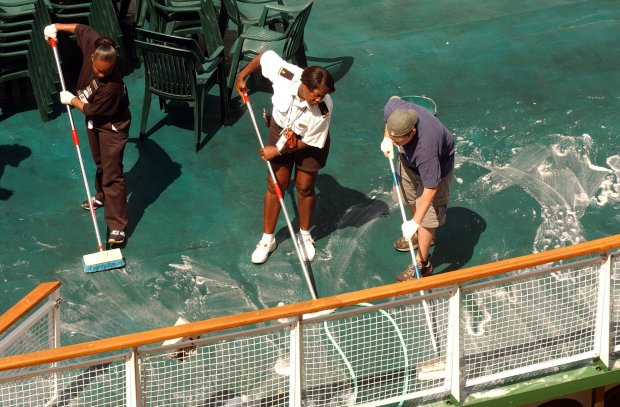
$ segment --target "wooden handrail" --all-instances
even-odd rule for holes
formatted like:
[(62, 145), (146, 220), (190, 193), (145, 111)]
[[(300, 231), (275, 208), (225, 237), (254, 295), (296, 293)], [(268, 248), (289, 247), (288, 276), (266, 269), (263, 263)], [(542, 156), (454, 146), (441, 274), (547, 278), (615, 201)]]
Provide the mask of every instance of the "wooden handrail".
[(29, 312), (40, 303), (61, 286), (61, 282), (56, 281), (52, 282), (41, 283), (22, 299), (0, 316), (0, 335), (8, 329), (17, 321)]
[(529, 255), (468, 268), (456, 271), (409, 281), (371, 288), (349, 293), (277, 307), (224, 316), (177, 326), (173, 326), (73, 345), (64, 346), (59, 348), (0, 358), (0, 371), (50, 363), (89, 355), (134, 348), (175, 338), (188, 337), (285, 318), (363, 303), (390, 298), (445, 286), (456, 286), (466, 282), (486, 278), (507, 272), (592, 254), (607, 252), (620, 246), (620, 235), (608, 237)]

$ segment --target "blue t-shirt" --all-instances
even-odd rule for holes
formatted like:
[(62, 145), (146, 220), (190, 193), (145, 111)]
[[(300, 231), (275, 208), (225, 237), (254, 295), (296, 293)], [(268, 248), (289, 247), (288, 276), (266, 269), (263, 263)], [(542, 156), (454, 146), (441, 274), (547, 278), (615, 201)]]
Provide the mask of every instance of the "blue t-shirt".
[(419, 105), (394, 98), (389, 101), (384, 108), (384, 121), (386, 122), (392, 112), (398, 109), (408, 109), (415, 110), (419, 118), (416, 128), (416, 133), (410, 142), (402, 146), (397, 146), (402, 163), (420, 175), (424, 188), (432, 188), (437, 186), (441, 178), (449, 174), (454, 167), (454, 139), (450, 132), (431, 112)]

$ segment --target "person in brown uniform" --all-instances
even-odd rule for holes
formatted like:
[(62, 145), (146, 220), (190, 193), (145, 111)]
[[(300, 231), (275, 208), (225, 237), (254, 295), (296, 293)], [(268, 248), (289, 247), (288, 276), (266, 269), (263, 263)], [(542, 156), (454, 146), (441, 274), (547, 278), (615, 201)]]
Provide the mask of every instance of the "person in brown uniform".
[[(77, 84), (77, 96), (68, 91), (62, 91), (60, 95), (61, 102), (66, 105), (70, 105), (85, 113), (87, 133), (92, 155), (97, 168), (95, 179), (96, 195), (90, 198), (94, 209), (104, 207), (104, 215), (109, 231), (108, 244), (122, 244), (125, 239), (125, 230), (128, 221), (125, 179), (123, 173), (123, 156), (131, 121), (127, 90), (117, 65), (117, 54), (112, 40), (99, 34), (89, 26), (81, 24), (67, 24), (55, 23), (44, 28), (45, 39), (56, 38), (58, 31), (75, 34), (77, 38), (77, 43), (83, 54), (82, 65)], [(90, 210), (88, 200), (82, 203), (83, 209)]]

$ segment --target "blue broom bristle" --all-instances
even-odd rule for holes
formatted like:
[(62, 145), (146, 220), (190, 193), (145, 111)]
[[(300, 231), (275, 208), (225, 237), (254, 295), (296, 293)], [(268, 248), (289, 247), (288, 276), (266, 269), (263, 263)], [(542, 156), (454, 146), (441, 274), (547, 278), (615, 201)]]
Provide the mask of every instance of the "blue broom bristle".
[(126, 263), (122, 258), (121, 260), (117, 260), (99, 264), (86, 266), (84, 263), (84, 272), (88, 273), (108, 270), (125, 267)]

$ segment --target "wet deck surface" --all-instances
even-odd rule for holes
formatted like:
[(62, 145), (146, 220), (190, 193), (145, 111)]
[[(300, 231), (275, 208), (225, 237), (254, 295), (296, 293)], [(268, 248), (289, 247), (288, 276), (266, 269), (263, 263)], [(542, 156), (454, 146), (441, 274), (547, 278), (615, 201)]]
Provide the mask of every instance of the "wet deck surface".
[[(388, 162), (379, 151), (383, 105), (391, 95), (429, 95), (439, 104), (439, 118), (452, 130), (457, 141), (457, 167), (447, 224), (439, 231), (432, 259), (437, 273), (445, 272), (618, 233), (620, 158), (617, 146), (620, 78), (617, 73), (620, 57), (617, 44), (620, 10), (617, 1), (449, 1), (376, 1), (316, 0), (306, 32), (309, 62), (329, 68), (337, 79), (331, 130), (332, 145), (328, 166), (319, 174), (314, 228), (317, 256), (311, 267), (321, 297), (392, 283), (409, 262), (409, 254), (395, 252), (391, 245), (400, 232), (400, 213), (390, 194), (392, 184)], [(86, 275), (81, 266), (82, 255), (97, 252), (90, 215), (79, 206), (85, 196), (66, 112), (43, 124), (37, 111), (25, 109), (5, 98), (0, 119), (0, 313), (7, 309), (40, 282), (62, 280), (64, 344), (171, 325), (179, 315), (195, 320), (310, 299), (283, 217), (277, 227), (278, 248), (264, 266), (251, 264), (250, 255), (261, 234), (266, 167), (257, 154), (258, 145), (249, 116), (236, 98), (230, 126), (219, 127), (216, 88), (207, 99), (207, 136), (199, 153), (194, 152), (191, 108), (175, 103), (167, 116), (153, 102), (149, 119), (150, 137), (138, 143), (144, 84), (143, 68), (138, 68), (126, 77), (134, 120), (125, 158), (130, 218), (128, 243), (122, 249), (128, 265), (123, 269)], [(94, 174), (81, 113), (75, 112), (88, 176)], [(270, 108), (270, 94), (259, 90), (251, 94), (255, 109)], [(296, 224), (293, 196), (288, 190), (285, 199)], [(106, 229), (100, 212), (100, 228)]]

